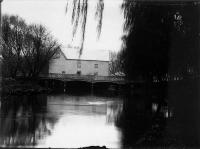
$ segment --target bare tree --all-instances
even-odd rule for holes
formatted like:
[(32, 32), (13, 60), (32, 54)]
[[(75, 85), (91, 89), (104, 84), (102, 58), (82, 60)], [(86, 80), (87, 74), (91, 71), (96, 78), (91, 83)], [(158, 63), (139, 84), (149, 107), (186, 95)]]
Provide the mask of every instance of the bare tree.
[(40, 25), (32, 24), (34, 25), (27, 25), (23, 19), (17, 16), (11, 16), (5, 15), (3, 18), (3, 40), (5, 41), (3, 45), (3, 53), (2, 51), (3, 59), (3, 63), (4, 73), (7, 77), (11, 77), (14, 78), (19, 74), (23, 74), (24, 77), (37, 78), (39, 75), (44, 69), (44, 68), (48, 67), (49, 62), (56, 54), (60, 48), (60, 46), (57, 41), (53, 39), (53, 38), (44, 26)]
[(18, 71), (19, 71), (21, 62), (21, 52), (23, 47), (24, 37), (27, 26), (22, 18), (20, 18), (17, 16), (12, 16), (4, 15), (3, 17), (3, 21), (2, 30), (4, 43), (3, 45), (3, 49), (4, 49), (2, 53), (3, 57), (3, 70), (4, 68), (3, 74), (5, 74), (11, 77), (15, 78)]
[(29, 26), (28, 32), (26, 35), (25, 42), (25, 46), (22, 51), (24, 60), (23, 73), (25, 72), (27, 73), (25, 73), (27, 77), (31, 77), (33, 78), (38, 77), (38, 75), (46, 68), (44, 67), (48, 67), (49, 61), (56, 56), (57, 52), (60, 50), (60, 46), (57, 42), (57, 41), (53, 39), (53, 38), (49, 33), (45, 27), (41, 25), (33, 25)]

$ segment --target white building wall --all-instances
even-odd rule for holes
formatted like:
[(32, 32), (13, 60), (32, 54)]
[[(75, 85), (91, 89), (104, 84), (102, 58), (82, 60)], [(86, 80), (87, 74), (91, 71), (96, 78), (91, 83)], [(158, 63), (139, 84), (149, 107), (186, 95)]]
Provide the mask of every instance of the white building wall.
[(60, 54), (59, 58), (54, 59), (50, 61), (49, 66), (49, 73), (62, 73), (63, 70), (64, 72), (66, 65), (65, 63), (66, 61), (65, 57), (61, 54)]
[[(109, 74), (109, 62), (107, 61), (98, 61), (86, 60), (82, 60), (81, 63), (81, 74), (86, 75), (92, 75), (96, 73), (97, 74), (100, 76), (108, 76)], [(99, 65), (98, 66), (98, 68), (95, 68), (95, 64)]]
[[(100, 76), (108, 76), (109, 74), (109, 63), (108, 61), (104, 61), (86, 60), (68, 59), (67, 59), (61, 54), (59, 58), (55, 59), (53, 59), (50, 63), (49, 69), (49, 73), (58, 73), (73, 74), (77, 74), (77, 71), (80, 70), (82, 75), (94, 75), (95, 73), (99, 75)], [(79, 60), (81, 64), (81, 68), (78, 69), (77, 64)], [(95, 64), (99, 65), (98, 66), (98, 68), (95, 68)]]

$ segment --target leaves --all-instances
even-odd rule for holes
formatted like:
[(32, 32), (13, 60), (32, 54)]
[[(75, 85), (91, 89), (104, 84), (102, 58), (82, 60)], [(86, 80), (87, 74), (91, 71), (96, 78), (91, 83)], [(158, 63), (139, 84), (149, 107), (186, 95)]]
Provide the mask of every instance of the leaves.
[(95, 16), (98, 22), (97, 26), (98, 38), (100, 37), (102, 25), (103, 15), (104, 5), (104, 1), (103, 0), (99, 0), (97, 4), (97, 6)]
[[(125, 20), (124, 27), (124, 37), (122, 37), (123, 42), (122, 51), (123, 66), (127, 76), (132, 78), (136, 75), (148, 76), (149, 75), (164, 76), (169, 73), (182, 73), (190, 68), (195, 71), (199, 71), (198, 57), (199, 41), (199, 2), (169, 1), (162, 2), (156, 1), (123, 0), (121, 8), (122, 8)], [(73, 36), (77, 33), (78, 26), (81, 25), (81, 41), (80, 56), (82, 53), (84, 44), (87, 20), (88, 4), (89, 4), (88, 0), (73, 0), (72, 23), (74, 27)], [(100, 36), (102, 25), (104, 6), (104, 0), (98, 0), (95, 15), (98, 22), (97, 29), (97, 35)]]
[[(73, 8), (71, 16), (71, 22), (73, 26), (73, 33), (72, 31), (73, 38), (74, 38), (77, 32), (78, 27), (80, 26), (81, 30), (81, 43), (80, 47), (79, 56), (81, 56), (84, 46), (85, 37), (87, 22), (88, 17), (89, 1), (87, 0), (73, 0), (72, 5)], [(96, 9), (95, 16), (98, 22), (97, 26), (97, 30), (98, 32), (97, 37), (99, 38), (101, 32), (103, 16), (104, 4), (104, 0), (98, 0)], [(68, 5), (67, 3), (66, 11), (68, 12)]]

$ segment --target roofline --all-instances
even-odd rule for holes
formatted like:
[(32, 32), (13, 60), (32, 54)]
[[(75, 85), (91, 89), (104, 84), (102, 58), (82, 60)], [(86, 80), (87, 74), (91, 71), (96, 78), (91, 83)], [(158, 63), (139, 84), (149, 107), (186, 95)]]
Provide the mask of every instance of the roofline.
[(109, 59), (108, 61), (104, 60), (92, 60), (78, 59), (71, 59), (67, 58), (63, 51), (60, 49), (61, 54), (63, 55), (66, 60), (74, 60), (79, 61), (77, 60), (82, 61), (92, 61), (105, 62), (109, 62)]
[(74, 60), (79, 61), (77, 60), (82, 61), (93, 61), (104, 62), (108, 62), (110, 61), (102, 60), (91, 60), (79, 59), (65, 59), (68, 60)]
[(66, 60), (67, 60), (67, 58), (63, 51), (60, 49), (61, 54), (63, 55)]

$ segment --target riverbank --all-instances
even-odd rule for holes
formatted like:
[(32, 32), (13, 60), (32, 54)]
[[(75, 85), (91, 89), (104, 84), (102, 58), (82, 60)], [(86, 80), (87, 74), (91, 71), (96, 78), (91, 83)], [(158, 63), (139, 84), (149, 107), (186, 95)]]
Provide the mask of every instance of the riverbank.
[(36, 81), (24, 80), (5, 79), (2, 82), (1, 93), (4, 95), (25, 95), (34, 94), (47, 93), (51, 92), (51, 89), (49, 88), (45, 88), (39, 85), (40, 84)]

